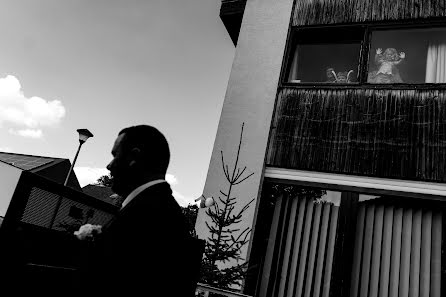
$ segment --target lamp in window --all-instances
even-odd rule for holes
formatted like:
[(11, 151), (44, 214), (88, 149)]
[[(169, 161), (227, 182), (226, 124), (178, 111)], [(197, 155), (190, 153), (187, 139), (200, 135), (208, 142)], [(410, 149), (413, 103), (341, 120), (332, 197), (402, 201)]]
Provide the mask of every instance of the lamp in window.
[(215, 202), (213, 198), (211, 197), (205, 198), (205, 197), (203, 194), (202, 196), (196, 199), (195, 198), (195, 202), (199, 202), (198, 203), (199, 208), (204, 208), (209, 207), (215, 204)]

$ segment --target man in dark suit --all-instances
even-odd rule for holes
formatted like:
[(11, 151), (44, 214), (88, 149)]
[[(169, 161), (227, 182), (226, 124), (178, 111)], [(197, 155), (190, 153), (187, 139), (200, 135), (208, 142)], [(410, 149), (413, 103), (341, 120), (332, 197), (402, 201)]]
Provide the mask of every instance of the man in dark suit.
[(119, 134), (112, 149), (113, 160), (107, 166), (113, 179), (112, 189), (116, 193), (125, 198), (118, 214), (110, 223), (103, 227), (101, 236), (98, 240), (91, 273), (91, 282), (95, 284), (91, 292), (98, 296), (112, 296), (120, 294), (124, 296), (193, 296), (195, 282), (190, 270), (191, 238), (189, 234), (187, 224), (180, 207), (174, 199), (169, 184), (164, 180), (170, 158), (169, 147), (165, 138), (155, 127), (143, 125), (123, 129)]

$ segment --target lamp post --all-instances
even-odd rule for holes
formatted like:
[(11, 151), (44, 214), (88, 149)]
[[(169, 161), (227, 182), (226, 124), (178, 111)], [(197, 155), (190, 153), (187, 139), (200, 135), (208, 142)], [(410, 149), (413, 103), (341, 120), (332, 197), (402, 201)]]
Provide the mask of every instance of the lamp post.
[[(69, 177), (74, 167), (74, 165), (77, 159), (81, 146), (85, 143), (88, 138), (93, 137), (93, 134), (87, 129), (78, 129), (77, 131), (79, 134), (79, 146), (72, 164), (66, 177), (64, 184), (64, 186), (66, 186), (69, 179)], [(55, 211), (51, 220), (50, 227), (50, 229), (52, 229), (58, 212), (62, 201), (62, 198), (59, 194), (59, 198), (56, 205)]]
[(69, 179), (71, 173), (73, 169), (78, 156), (80, 150), (82, 145), (85, 143), (88, 138), (93, 137), (93, 134), (87, 129), (77, 129), (77, 131), (79, 134), (79, 146), (72, 164), (71, 165), (70, 169), (66, 177), (64, 184), (64, 186), (66, 186)]

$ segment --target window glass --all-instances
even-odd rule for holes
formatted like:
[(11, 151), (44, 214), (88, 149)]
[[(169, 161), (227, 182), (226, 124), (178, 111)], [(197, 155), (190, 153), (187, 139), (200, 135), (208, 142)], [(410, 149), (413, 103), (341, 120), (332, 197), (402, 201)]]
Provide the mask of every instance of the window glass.
[(292, 54), (292, 59), (288, 79), (289, 82), (297, 83), (306, 82), (333, 83), (348, 83), (357, 82), (359, 56), (360, 50), (360, 42), (356, 43), (319, 44), (298, 44)]
[(288, 69), (285, 81), (294, 83), (350, 83), (358, 81), (358, 74), (361, 46), (364, 35), (364, 28), (357, 26), (337, 26), (335, 27), (298, 29), (293, 34), (293, 41), (289, 57)]
[(446, 28), (431, 28), (427, 29), (393, 30), (382, 30), (373, 32), (371, 42), (367, 82), (379, 84), (398, 83), (446, 83)]

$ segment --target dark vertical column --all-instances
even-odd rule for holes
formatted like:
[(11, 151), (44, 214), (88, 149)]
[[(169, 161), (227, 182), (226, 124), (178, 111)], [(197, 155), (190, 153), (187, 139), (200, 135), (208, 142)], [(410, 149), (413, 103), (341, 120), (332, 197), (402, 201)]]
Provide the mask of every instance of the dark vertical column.
[(20, 224), (20, 221), (30, 193), (32, 186), (31, 176), (26, 172), (22, 172), (4, 218), (0, 231), (0, 260), (1, 266), (0, 273), (0, 277), (2, 281), (2, 291), (8, 292), (12, 290), (17, 296), (22, 295), (24, 288), (23, 284), (25, 279), (23, 273), (26, 262), (25, 251), (26, 246), (24, 232)]
[(337, 227), (335, 245), (335, 250), (333, 262), (333, 266), (331, 280), (331, 288), (330, 297), (348, 297), (350, 286), (350, 279), (352, 263), (352, 257), (354, 245), (358, 205), (359, 195), (355, 193), (347, 192), (343, 192), (341, 198)]
[(446, 244), (446, 212), (444, 206), (442, 208), (442, 229), (441, 250), (441, 281), (440, 296), (446, 296)]
[(260, 289), (260, 284), (267, 246), (268, 246), (269, 234), (273, 218), (274, 210), (276, 202), (275, 197), (273, 197), (271, 187), (274, 185), (271, 183), (265, 183), (263, 187), (262, 196), (261, 194), (254, 230), (252, 236), (252, 248), (249, 256), (247, 274), (245, 279), (243, 293), (245, 294), (254, 296), (256, 292)]

